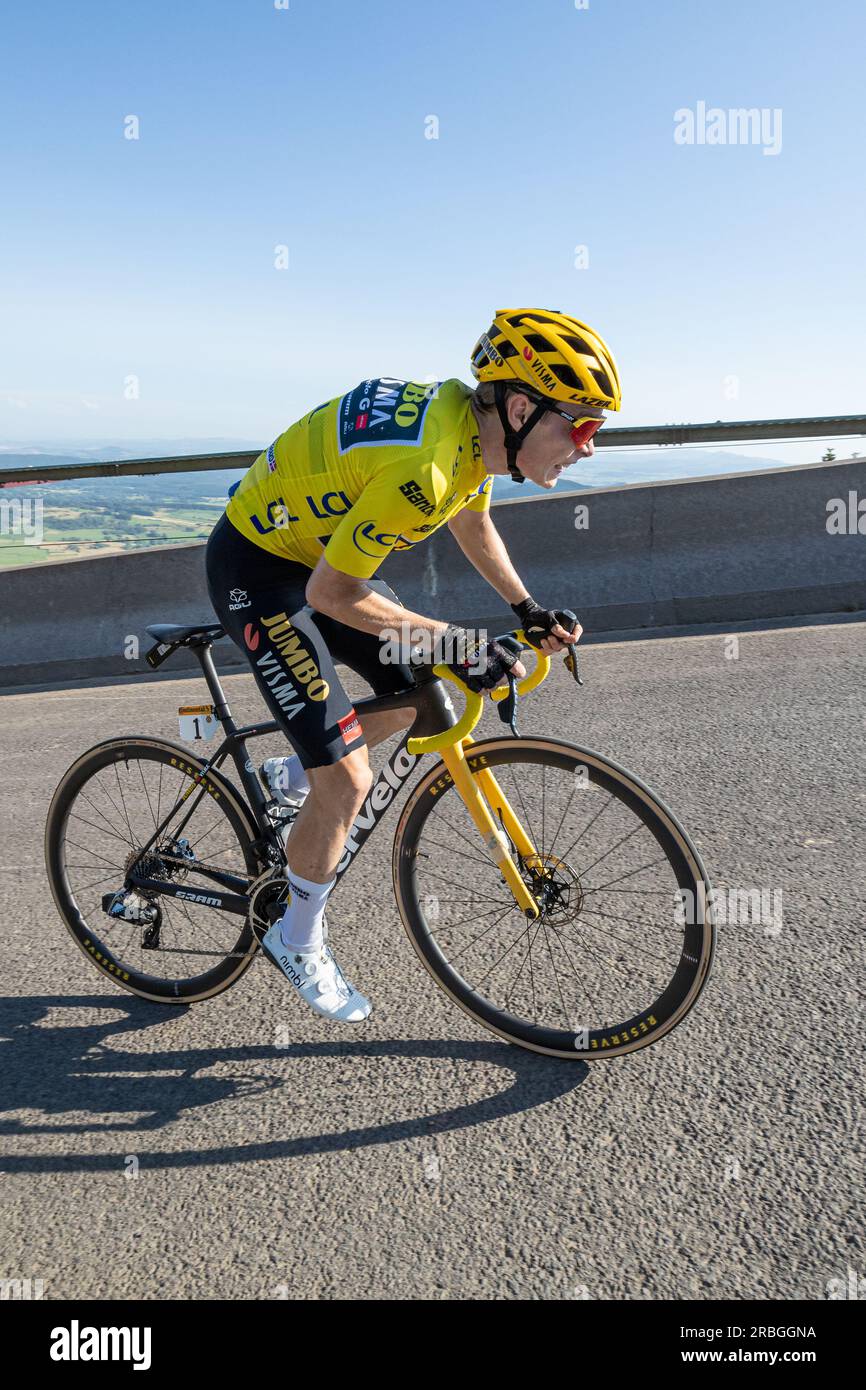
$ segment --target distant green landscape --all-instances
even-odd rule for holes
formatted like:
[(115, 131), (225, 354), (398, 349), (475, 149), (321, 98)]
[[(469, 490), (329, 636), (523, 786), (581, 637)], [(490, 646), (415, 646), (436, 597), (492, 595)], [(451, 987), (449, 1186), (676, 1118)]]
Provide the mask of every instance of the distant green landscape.
[[(229, 484), (243, 475), (241, 471), (220, 470), (182, 475), (160, 475), (140, 477), (80, 479), (29, 486), (7, 486), (0, 489), (0, 568), (94, 556), (179, 543), (204, 542), (225, 506)], [(33, 534), (37, 503), (42, 505), (41, 534), (38, 545), (27, 538)], [(49, 470), (41, 466), (39, 473), (43, 478)], [(1, 456), (3, 467), (12, 463)], [(33, 467), (33, 457), (26, 461)]]

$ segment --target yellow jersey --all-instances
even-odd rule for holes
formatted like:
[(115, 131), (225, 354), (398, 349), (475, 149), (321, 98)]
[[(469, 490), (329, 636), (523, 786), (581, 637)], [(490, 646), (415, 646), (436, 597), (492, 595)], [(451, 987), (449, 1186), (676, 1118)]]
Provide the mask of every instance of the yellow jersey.
[(290, 427), (262, 453), (233, 490), (226, 511), (230, 522), (247, 538), (272, 553), (314, 567), (323, 553), (333, 568), (359, 578), (370, 578), (390, 552), (415, 545), (463, 509), (488, 510), (492, 477), (485, 471), (476, 420), (470, 405), (471, 389), (456, 378), (433, 384), (382, 378), (364, 381), (344, 395), (317, 407)]

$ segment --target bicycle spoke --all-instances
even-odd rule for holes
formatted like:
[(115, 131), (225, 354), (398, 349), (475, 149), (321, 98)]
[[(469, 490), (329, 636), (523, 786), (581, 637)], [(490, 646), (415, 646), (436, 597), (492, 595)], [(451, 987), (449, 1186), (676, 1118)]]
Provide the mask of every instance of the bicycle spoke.
[[(654, 867), (659, 864), (668, 861), (661, 859), (640, 866), (622, 875), (621, 878), (627, 878), (632, 877), (636, 874), (642, 872), (647, 868)], [(587, 889), (587, 893), (602, 891), (606, 891), (614, 886), (612, 885), (621, 880), (615, 880), (610, 884), (603, 884), (596, 887)]]
[(117, 782), (118, 790), (120, 794), (124, 817), (125, 817), (130, 834), (131, 841), (134, 839), (132, 830), (125, 804), (123, 793), (120, 783), (118, 768), (116, 761), (113, 765)]
[(664, 896), (670, 899), (672, 895), (670, 890), (660, 889), (623, 889), (617, 888), (612, 884), (607, 885), (600, 885), (595, 889), (585, 889), (585, 896), (587, 896), (592, 892), (603, 891), (634, 894), (642, 897), (651, 896)]
[[(424, 872), (450, 885), (466, 889), (470, 892), (470, 897), (477, 897), (484, 901), (499, 901), (506, 902), (504, 899), (495, 900), (484, 894), (473, 894), (471, 885), (459, 881), (455, 881), (452, 877), (437, 873), (425, 866)], [(513, 900), (506, 905), (512, 906)]]
[(480, 941), (487, 933), (498, 925), (507, 914), (503, 912), (494, 922), (489, 924), (487, 928), (458, 952), (453, 958), (457, 960)]
[(664, 962), (665, 957), (653, 952), (649, 952), (642, 946), (638, 940), (628, 940), (611, 932), (607, 928), (597, 927), (592, 923), (584, 920), (584, 915), (581, 913), (581, 924), (602, 932), (608, 937), (625, 942), (629, 946), (631, 950), (636, 950), (645, 955), (649, 955), (654, 959)]
[[(93, 829), (99, 834), (103, 836), (106, 832), (102, 830), (88, 821), (77, 812), (71, 812), (70, 819), (74, 818)], [(129, 848), (134, 850), (137, 846), (131, 841), (127, 841), (120, 835), (113, 831), (109, 831), (108, 833)]]
[[(105, 830), (99, 833), (116, 834), (110, 822), (98, 806), (94, 804), (89, 796), (85, 792), (82, 788), (81, 797), (90, 808), (97, 815), (105, 822)], [(110, 795), (107, 799), (111, 800)], [(123, 838), (121, 835), (117, 838)], [(98, 829), (97, 826), (92, 828)]]
[(634, 829), (624, 836), (590, 864), (582, 867), (582, 875), (586, 876), (600, 863), (623, 844), (627, 843), (633, 836), (645, 828), (639, 823)]
[[(88, 884), (81, 885), (80, 892), (88, 892), (100, 885), (106, 883), (116, 882), (116, 876), (112, 875), (108, 875)], [(93, 866), (87, 866), (92, 870)]]
[(560, 975), (553, 957), (546, 925), (544, 929), (545, 944), (546, 943), (551, 960), (551, 964), (559, 995), (562, 1008), (563, 1018), (568, 1019), (568, 1013), (566, 1009), (561, 984)]
[[(526, 958), (518, 967), (518, 971), (514, 978), (510, 987), (506, 989), (505, 996), (510, 1008), (512, 996), (512, 990), (516, 982), (520, 975), (527, 960), (530, 962), (530, 977), (532, 981), (531, 952), (531, 948), (535, 937), (527, 942), (527, 954)], [(537, 1002), (534, 997), (534, 981), (533, 983), (533, 1021), (537, 1023)], [(532, 925), (535, 925), (535, 935), (536, 937), (540, 928), (540, 923), (532, 923), (526, 930), (525, 934), (528, 938)]]
[(559, 856), (564, 859), (567, 859), (576, 846), (591, 827), (598, 822), (615, 800), (612, 794), (603, 808), (591, 819), (565, 852)]
[[(583, 989), (591, 1008), (595, 1013), (595, 1007), (586, 988), (583, 976), (576, 971), (567, 950), (567, 948), (563, 943), (563, 950), (571, 966), (573, 974)], [(559, 935), (556, 926), (551, 923), (551, 929), (555, 935)]]
[[(92, 855), (99, 860), (113, 869), (118, 873), (123, 874), (123, 866), (119, 865), (99, 854), (88, 846), (81, 845), (74, 841), (66, 841), (73, 848)], [(95, 869), (98, 865), (91, 865), (90, 868)]]
[(555, 851), (555, 844), (563, 825), (577, 790), (576, 784), (572, 786), (568, 802), (560, 820), (551, 842), (550, 849), (550, 854), (553, 855)]
[(619, 796), (615, 777), (587, 782), (584, 802), (578, 805), (580, 761), (568, 766), (550, 758), (514, 757), (505, 749), (490, 758), (490, 772), (501, 784), (541, 860), (532, 871), (513, 849), (517, 869), (537, 900), (539, 916), (526, 920), (515, 900), (502, 898), (502, 872), (478, 853), (471, 828), (461, 825), (454, 791), (446, 813), (439, 799), (424, 816), (413, 859), (418, 894), (432, 890), (454, 910), (425, 920), (425, 932), (437, 942), (442, 958), (459, 973), (457, 987), (469, 990), (491, 1008), (526, 1018), (526, 1028), (592, 1032), (622, 1026), (623, 1020), (651, 1013), (681, 968), (683, 937), (659, 899), (673, 903), (678, 874), (663, 837), (670, 827), (655, 828), (650, 815), (640, 814), (641, 798)]
[(154, 829), (156, 829), (158, 824), (156, 818), (153, 814), (152, 806), (145, 782), (143, 768), (140, 760), (138, 763), (138, 768), (144, 794), (148, 804), (148, 807), (153, 817), (154, 825)]
[(194, 921), (190, 915), (187, 905), (183, 900), (174, 897), (168, 898), (162, 897), (160, 901), (163, 907), (165, 915), (170, 918), (170, 914), (168, 906), (170, 901), (172, 908), (179, 908), (194, 931), (202, 934), (215, 945), (218, 944), (208, 931), (203, 929), (203, 924), (199, 921)]
[[(537, 846), (536, 838), (532, 832), (529, 816), (526, 810), (521, 787), (518, 781), (516, 785), (519, 798), (520, 798), (526, 833), (533, 844)], [(508, 768), (513, 782), (515, 781), (514, 772), (512, 768)], [(543, 845), (539, 851), (543, 853)]]
[[(210, 886), (209, 871), (234, 874), (247, 883), (248, 871), (244, 843), (229, 807), (212, 802), (203, 786), (191, 784), (167, 764), (167, 753), (143, 751), (133, 742), (126, 757), (99, 763), (72, 795), (57, 834), (64, 875), (59, 890), (73, 905), (63, 910), (68, 924), (80, 941), (86, 932), (128, 973), (120, 978), (142, 977), (165, 998), (178, 998), (177, 983), (184, 983), (184, 996), (199, 978), (217, 980), (220, 962), (249, 958), (249, 951), (236, 949), (239, 939), (250, 940), (245, 918), (155, 888), (127, 890), (120, 902), (138, 911), (143, 901), (159, 909), (152, 922), (127, 921), (123, 916), (108, 917), (100, 904), (106, 885), (122, 893), (129, 866), (142, 877), (195, 892)], [(196, 858), (189, 860), (168, 851), (168, 845), (185, 833)], [(187, 784), (177, 792), (180, 780)]]
[[(517, 937), (507, 948), (480, 979), (479, 983), (483, 983), (501, 962), (514, 948), (519, 942), (521, 938)], [(530, 927), (528, 924), (522, 935), (528, 934)]]
[(480, 857), (468, 854), (464, 851), (457, 850), (452, 847), (444, 845), (426, 836), (425, 843), (445, 850), (449, 854), (456, 854), (461, 857), (481, 865), (486, 868), (490, 868), (490, 861), (481, 859)]
[(159, 763), (159, 773), (157, 793), (157, 806), (156, 821), (157, 825), (161, 823), (160, 818), (162, 788), (163, 772), (163, 764)]

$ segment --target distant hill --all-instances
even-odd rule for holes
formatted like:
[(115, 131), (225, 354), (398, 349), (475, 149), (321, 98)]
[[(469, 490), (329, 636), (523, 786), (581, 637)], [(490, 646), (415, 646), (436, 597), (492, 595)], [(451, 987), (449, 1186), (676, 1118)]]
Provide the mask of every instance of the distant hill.
[(217, 437), (194, 438), (185, 437), (173, 439), (143, 439), (127, 445), (107, 443), (84, 445), (63, 441), (27, 446), (12, 444), (0, 444), (0, 468), (19, 461), (38, 462), (51, 461), (68, 463), (89, 461), (104, 462), (144, 458), (154, 458), (261, 449), (265, 444), (261, 441)]
[[(510, 478), (496, 477), (492, 493), (495, 500), (560, 494), (590, 487), (609, 486), (784, 467), (784, 461), (720, 450), (672, 448), (640, 451), (600, 449), (591, 460), (582, 460), (561, 476), (555, 489), (547, 490), (528, 482), (518, 486)], [(108, 446), (44, 450), (0, 445), (0, 468), (44, 469), (88, 461), (97, 462), (191, 454), (219, 453), (258, 449), (259, 444), (225, 439), (142, 440), (135, 446)], [(227, 488), (243, 471), (230, 469), (168, 476), (150, 475), (123, 480), (125, 485), (149, 496), (153, 489), (190, 500), (196, 497), (212, 497)], [(84, 487), (86, 491), (110, 489), (116, 497), (120, 479), (85, 479), (59, 483), (55, 487)]]
[(547, 490), (531, 483), (515, 484), (510, 478), (496, 477), (493, 486), (493, 500), (500, 500), (539, 495), (551, 496), (592, 487), (619, 486), (630, 483), (650, 482), (785, 467), (784, 461), (733, 453), (721, 450), (671, 448), (641, 451), (599, 449), (591, 459), (579, 461), (560, 477), (554, 490)]

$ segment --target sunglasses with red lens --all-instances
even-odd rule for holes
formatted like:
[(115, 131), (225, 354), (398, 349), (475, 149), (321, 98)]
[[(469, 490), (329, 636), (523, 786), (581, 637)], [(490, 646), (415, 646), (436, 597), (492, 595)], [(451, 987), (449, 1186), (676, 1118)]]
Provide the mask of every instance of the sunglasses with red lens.
[(590, 419), (581, 419), (570, 431), (572, 441), (577, 446), (583, 446), (592, 438), (604, 422), (601, 418), (592, 418)]
[(588, 416), (574, 415), (555, 406), (547, 407), (571, 423), (572, 427), (570, 432), (572, 441), (578, 447), (585, 445), (594, 435), (602, 425), (605, 417), (601, 416)]

